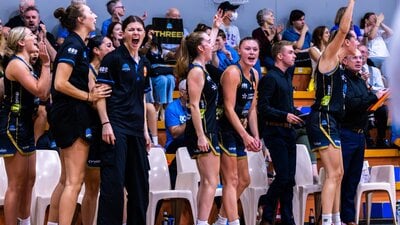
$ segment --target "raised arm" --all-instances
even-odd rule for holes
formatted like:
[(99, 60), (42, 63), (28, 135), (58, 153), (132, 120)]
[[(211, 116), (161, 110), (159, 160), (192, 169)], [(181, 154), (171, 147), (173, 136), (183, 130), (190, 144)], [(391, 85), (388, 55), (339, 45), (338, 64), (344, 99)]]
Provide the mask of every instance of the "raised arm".
[(355, 2), (355, 0), (350, 0), (344, 14), (340, 22), (336, 35), (332, 41), (328, 45), (324, 52), (322, 53), (321, 58), (319, 64), (319, 70), (323, 73), (328, 72), (332, 70), (336, 67), (339, 62), (338, 52), (341, 47), (344, 41), (346, 36), (350, 29), (353, 14), (353, 10)]

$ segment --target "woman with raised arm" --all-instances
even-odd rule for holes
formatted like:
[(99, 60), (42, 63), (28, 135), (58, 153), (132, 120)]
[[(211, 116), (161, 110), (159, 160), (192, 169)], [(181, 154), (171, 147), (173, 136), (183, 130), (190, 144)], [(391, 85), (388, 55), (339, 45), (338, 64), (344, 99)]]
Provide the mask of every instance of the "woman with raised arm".
[(220, 139), (219, 143), (222, 150), (221, 159), (221, 166), (223, 190), (223, 194), (222, 198), (223, 204), (220, 211), (216, 225), (226, 225), (227, 220), (229, 225), (239, 224), (239, 219), (237, 205), (237, 201), (244, 190), (250, 183), (250, 177), (248, 168), (247, 155), (246, 151), (259, 151), (261, 148), (261, 144), (258, 131), (256, 106), (257, 86), (259, 76), (256, 70), (253, 68), (258, 59), (259, 47), (257, 40), (250, 37), (241, 40), (239, 44), (239, 52), (240, 58), (239, 62), (234, 65), (229, 66), (222, 75), (220, 81), (222, 89), (223, 103), (223, 113), (219, 121), (220, 130), (219, 135)]
[(342, 18), (337, 32), (320, 57), (315, 76), (316, 82), (316, 98), (311, 111), (307, 124), (307, 131), (313, 151), (319, 151), (324, 168), (326, 172), (326, 178), (322, 190), (322, 225), (337, 225), (341, 224), (340, 215), (340, 198), (341, 182), (343, 174), (343, 169), (342, 156), (340, 142), (339, 124), (344, 114), (344, 99), (347, 88), (342, 69), (340, 65), (342, 59), (349, 54), (356, 52), (358, 41), (353, 31), (349, 31), (352, 17), (355, 0), (349, 0), (347, 8)]
[[(8, 180), (8, 184), (4, 202), (5, 224), (10, 225), (21, 224), (30, 225), (30, 214), (32, 189), (35, 181), (36, 169), (36, 161), (34, 135), (34, 124), (33, 119), (36, 107), (35, 98), (46, 99), (49, 97), (51, 81), (50, 68), (50, 60), (44, 42), (38, 43), (37, 38), (28, 28), (22, 27), (16, 27), (11, 30), (7, 39), (6, 53), (10, 57), (5, 69), (4, 85), (5, 89), (4, 99), (1, 103), (0, 116), (0, 156), (4, 157), (5, 167)], [(32, 66), (30, 63), (30, 54), (39, 50), (39, 56), (42, 61), (41, 75), (35, 74)]]
[(205, 32), (195, 32), (182, 39), (179, 55), (176, 65), (176, 74), (183, 79), (187, 78), (187, 86), (189, 101), (188, 109), (189, 113), (185, 133), (187, 147), (192, 157), (196, 159), (200, 175), (200, 185), (197, 198), (198, 202), (198, 209), (196, 225), (207, 225), (214, 198), (214, 196), (219, 180), (220, 150), (218, 144), (217, 131), (216, 110), (218, 95), (218, 86), (211, 78), (208, 72), (206, 71), (205, 66), (212, 58), (212, 52), (219, 26), (222, 22), (222, 10), (215, 16), (212, 30), (210, 36)]
[(89, 60), (85, 41), (91, 31), (95, 30), (96, 15), (90, 9), (87, 5), (81, 4), (69, 5), (68, 9), (59, 8), (57, 16), (60, 21), (62, 26), (66, 27), (70, 33), (59, 50), (54, 65), (55, 72), (52, 93), (53, 102), (50, 114), (50, 124), (58, 147), (62, 148), (60, 151), (62, 165), (62, 169), (65, 174), (65, 185), (61, 192), (58, 188), (54, 191), (60, 191), (61, 195), (59, 199), (59, 224), (64, 225), (71, 224), (75, 210), (78, 197), (85, 175), (85, 170), (89, 149), (89, 145), (92, 138), (92, 128), (94, 121), (91, 115), (92, 109), (92, 104), (101, 98), (108, 97), (111, 91), (109, 87), (100, 85), (90, 90), (88, 87)]

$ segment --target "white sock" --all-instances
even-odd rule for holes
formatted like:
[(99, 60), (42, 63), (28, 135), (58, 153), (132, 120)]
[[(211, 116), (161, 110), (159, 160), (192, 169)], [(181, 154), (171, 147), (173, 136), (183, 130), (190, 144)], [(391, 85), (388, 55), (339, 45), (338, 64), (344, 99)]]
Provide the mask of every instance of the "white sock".
[(229, 222), (228, 221), (228, 225), (240, 225), (240, 223), (239, 219), (236, 219), (236, 220)]
[(158, 145), (158, 136), (152, 136), (153, 143), (154, 145)]
[(332, 214), (322, 214), (322, 225), (331, 225), (332, 223)]
[(58, 225), (58, 223), (54, 222), (47, 222), (47, 225)]
[(18, 218), (19, 222), (19, 225), (31, 225), (30, 220), (30, 216), (24, 219), (22, 219)]
[(217, 221), (213, 224), (216, 225), (226, 225), (228, 221), (228, 219), (224, 217), (222, 217), (219, 213), (218, 216)]
[(208, 222), (209, 221), (204, 221), (197, 219), (196, 225), (209, 225)]
[(340, 212), (336, 212), (338, 213), (333, 213), (332, 216), (332, 221), (334, 225), (341, 225), (341, 223)]

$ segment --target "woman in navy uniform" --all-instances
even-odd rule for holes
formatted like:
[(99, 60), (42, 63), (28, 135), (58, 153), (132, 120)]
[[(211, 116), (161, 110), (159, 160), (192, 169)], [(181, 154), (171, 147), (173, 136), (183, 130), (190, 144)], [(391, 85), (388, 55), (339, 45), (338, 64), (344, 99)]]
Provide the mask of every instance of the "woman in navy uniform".
[(50, 114), (50, 125), (58, 147), (61, 147), (61, 154), (62, 170), (65, 176), (65, 187), (61, 190), (54, 190), (61, 195), (59, 198), (59, 224), (71, 224), (75, 209), (77, 200), (85, 175), (85, 170), (89, 149), (89, 143), (92, 138), (92, 134), (91, 127), (94, 121), (91, 116), (92, 108), (91, 104), (101, 98), (107, 97), (111, 91), (109, 87), (99, 85), (95, 88), (89, 90), (88, 85), (89, 61), (85, 42), (86, 38), (95, 28), (96, 16), (87, 5), (79, 4), (69, 5), (68, 9), (59, 8), (57, 14), (62, 26), (66, 27), (70, 33), (58, 51), (54, 65), (55, 72), (52, 90), (52, 96), (53, 102)]
[(324, 168), (326, 172), (326, 179), (323, 185), (322, 194), (322, 225), (341, 224), (340, 215), (340, 198), (341, 182), (343, 174), (343, 168), (339, 129), (341, 120), (344, 114), (344, 100), (346, 92), (346, 81), (343, 70), (340, 66), (340, 61), (346, 56), (356, 51), (358, 43), (357, 38), (353, 32), (349, 32), (350, 28), (355, 0), (349, 0), (349, 2), (340, 24), (339, 29), (334, 37), (320, 57), (316, 72), (316, 99), (311, 111), (307, 125), (307, 131), (313, 151), (319, 151)]
[[(91, 141), (87, 163), (84, 182), (85, 184), (85, 192), (83, 197), (81, 211), (82, 209), (82, 222), (84, 225), (89, 224), (93, 224), (93, 222), (96, 210), (100, 181), (100, 166), (101, 162), (100, 157), (101, 131), (100, 119), (98, 115), (97, 110), (93, 110), (92, 117), (95, 121), (92, 127), (93, 140)], [(96, 86), (95, 85), (101, 61), (104, 56), (115, 49), (111, 40), (107, 37), (98, 36), (89, 39), (88, 44), (90, 51), (88, 56), (90, 61), (89, 68), (89, 90)]]
[(260, 151), (261, 145), (258, 130), (257, 120), (256, 103), (258, 76), (257, 72), (253, 67), (258, 59), (259, 49), (258, 42), (254, 39), (250, 37), (241, 40), (239, 46), (240, 61), (235, 65), (231, 65), (222, 73), (221, 82), (223, 101), (223, 113), (219, 121), (220, 147), (222, 150), (221, 161), (221, 165), (223, 189), (223, 206), (229, 207), (221, 207), (220, 213), (216, 225), (222, 224), (226, 225), (226, 217), (230, 223), (235, 221), (239, 222), (239, 218), (236, 204), (239, 196), (250, 183), (250, 177), (248, 169), (247, 155), (245, 149), (249, 151)]
[[(4, 209), (5, 217), (5, 224), (10, 225), (16, 225), (17, 219), (28, 225), (30, 220), (31, 195), (35, 179), (36, 169), (35, 171), (36, 160), (34, 140), (34, 123), (33, 119), (35, 112), (35, 98), (46, 99), (49, 97), (51, 81), (50, 68), (50, 61), (45, 44), (42, 42), (38, 43), (37, 38), (28, 28), (22, 27), (16, 27), (11, 30), (7, 42), (7, 50), (10, 60), (5, 68), (4, 86), (5, 88), (4, 98), (1, 104), (0, 115), (0, 156), (4, 157), (5, 164), (8, 180), (8, 185), (5, 197)], [(40, 77), (34, 73), (32, 65), (30, 63), (30, 54), (38, 50), (42, 65)]]
[(188, 107), (188, 117), (185, 133), (187, 147), (192, 157), (196, 158), (200, 176), (200, 183), (198, 195), (198, 206), (197, 225), (203, 225), (207, 224), (213, 201), (215, 192), (219, 181), (220, 149), (218, 145), (217, 134), (216, 108), (218, 97), (218, 85), (214, 82), (205, 68), (206, 63), (210, 61), (212, 57), (212, 50), (221, 20), (222, 10), (215, 16), (212, 30), (210, 36), (203, 32), (195, 32), (184, 38), (181, 43), (180, 56), (177, 60), (176, 69), (176, 74), (180, 77), (187, 79), (187, 87), (189, 100)]
[(112, 85), (112, 93), (109, 98), (100, 100), (97, 105), (102, 127), (101, 170), (100, 197), (99, 201), (98, 220), (98, 225), (122, 224), (124, 200), (124, 186), (128, 194), (127, 207), (127, 225), (146, 224), (146, 212), (148, 204), (149, 187), (148, 176), (149, 165), (147, 154), (151, 143), (147, 127), (145, 108), (145, 98), (144, 94), (150, 90), (148, 73), (150, 64), (146, 58), (139, 55), (139, 50), (145, 35), (144, 23), (138, 16), (129, 16), (123, 21), (122, 26), (124, 34), (123, 44), (112, 52), (105, 56), (99, 69), (99, 74), (97, 78), (97, 83), (108, 84)]

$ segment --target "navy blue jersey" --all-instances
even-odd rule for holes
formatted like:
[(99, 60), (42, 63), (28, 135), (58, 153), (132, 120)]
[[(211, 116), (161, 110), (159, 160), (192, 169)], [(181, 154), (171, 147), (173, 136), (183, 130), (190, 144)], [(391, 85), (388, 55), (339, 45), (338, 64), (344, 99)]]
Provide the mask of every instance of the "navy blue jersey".
[(106, 55), (102, 61), (97, 79), (97, 83), (104, 83), (112, 86), (112, 92), (110, 97), (106, 99), (107, 111), (108, 116), (113, 129), (118, 129), (125, 134), (143, 137), (144, 133), (144, 94), (150, 91), (148, 72), (150, 69), (150, 63), (145, 57), (141, 57), (138, 63), (131, 56), (125, 45), (122, 45), (112, 52)]
[[(218, 88), (216, 83), (212, 79), (208, 73), (204, 69), (202, 66), (195, 64), (191, 64), (189, 70), (193, 69), (194, 67), (198, 67), (202, 69), (204, 74), (204, 84), (201, 95), (199, 106), (202, 124), (203, 130), (206, 135), (212, 133), (218, 133), (216, 115), (216, 111), (218, 96)], [(187, 123), (185, 133), (192, 136), (196, 134), (195, 130), (191, 116), (190, 107), (188, 109)]]
[(324, 74), (320, 72), (317, 64), (317, 69), (315, 79), (316, 85), (316, 89), (315, 102), (312, 106), (312, 109), (318, 111), (325, 112), (330, 114), (340, 121), (344, 115), (345, 106), (344, 101), (347, 90), (347, 81), (342, 68), (338, 64), (332, 72), (326, 73)]
[[(62, 45), (59, 50), (56, 57), (54, 64), (54, 71), (57, 71), (58, 63), (66, 63), (74, 67), (70, 76), (69, 81), (73, 86), (81, 90), (88, 92), (88, 76), (89, 68), (88, 49), (86, 45), (79, 35), (73, 32), (71, 32)], [(80, 101), (72, 97), (64, 94), (55, 90), (53, 83), (52, 88), (52, 98), (54, 103), (53, 106), (54, 108), (57, 103), (75, 101)]]
[[(9, 80), (5, 75), (4, 80), (4, 97), (1, 103), (0, 114), (0, 136), (8, 136), (10, 140), (12, 140), (13, 145), (19, 150), (27, 148), (34, 148), (32, 141), (33, 139), (33, 117), (37, 104), (34, 102), (39, 99), (37, 98), (22, 86), (19, 82)], [(26, 64), (33, 77), (38, 78), (31, 67), (24, 60), (17, 56), (15, 56), (9, 61), (16, 60), (20, 60)]]
[[(242, 69), (239, 64), (236, 64), (240, 71), (240, 82), (237, 88), (236, 95), (236, 102), (234, 108), (235, 113), (242, 122), (243, 126), (247, 124), (247, 122), (243, 122), (247, 119), (250, 108), (253, 101), (256, 85), (255, 77), (253, 69), (250, 70), (250, 81), (244, 75)], [(234, 129), (230, 122), (224, 113), (220, 117), (219, 124), (222, 131), (233, 131)], [(221, 94), (222, 97), (222, 91)]]

